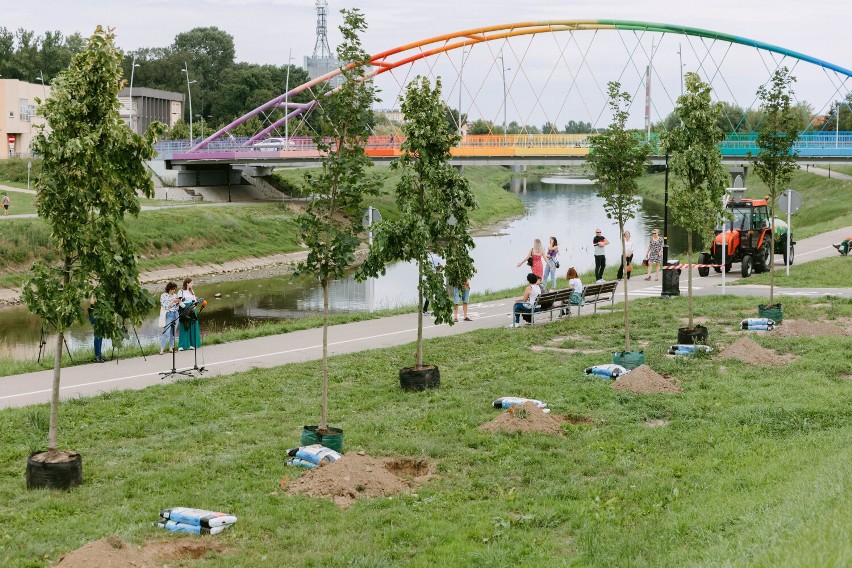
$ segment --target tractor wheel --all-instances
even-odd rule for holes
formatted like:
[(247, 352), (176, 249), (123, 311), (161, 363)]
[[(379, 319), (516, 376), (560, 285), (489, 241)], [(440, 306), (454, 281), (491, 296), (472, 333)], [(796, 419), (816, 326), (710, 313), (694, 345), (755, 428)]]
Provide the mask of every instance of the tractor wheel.
[[(709, 253), (699, 253), (698, 258), (698, 265), (704, 265), (709, 264), (711, 261)], [(698, 273), (700, 277), (707, 277), (709, 274), (709, 267), (698, 267)]]
[(794, 261), (794, 245), (790, 244), (789, 259), (786, 250), (786, 245), (782, 251), (784, 266), (792, 265)]
[(714, 266), (713, 269), (716, 273), (721, 273), (722, 269), (721, 266)]
[(771, 268), (772, 258), (771, 246), (768, 239), (765, 239), (764, 244), (758, 252), (758, 256), (755, 260), (755, 272), (758, 273), (768, 272)]
[(752, 274), (753, 264), (752, 255), (745, 255), (742, 260), (741, 265), (741, 274), (743, 278), (747, 278)]

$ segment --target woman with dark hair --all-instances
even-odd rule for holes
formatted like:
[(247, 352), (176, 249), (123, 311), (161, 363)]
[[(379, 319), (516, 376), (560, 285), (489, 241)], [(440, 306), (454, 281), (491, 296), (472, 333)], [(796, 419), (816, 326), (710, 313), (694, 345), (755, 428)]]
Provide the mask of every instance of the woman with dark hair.
[(520, 318), (522, 313), (531, 314), (537, 299), (541, 292), (541, 290), (537, 283), (540, 277), (532, 272), (527, 275), (527, 280), (529, 284), (526, 288), (523, 296), (516, 299), (513, 309), (513, 322), (509, 327), (515, 328), (520, 326)]
[(169, 345), (169, 352), (173, 352), (175, 336), (176, 323), (178, 318), (180, 298), (176, 294), (177, 288), (177, 284), (171, 281), (166, 284), (164, 293), (160, 297), (160, 303), (162, 308), (165, 312), (165, 324), (160, 343), (161, 347), (160, 354), (164, 353), (165, 346)]
[(545, 263), (543, 277), (543, 281), (546, 285), (549, 277), (551, 281), (550, 290), (555, 290), (556, 286), (557, 270), (559, 266), (556, 258), (559, 251), (557, 240), (555, 236), (551, 236), (549, 239), (549, 243), (544, 260)]

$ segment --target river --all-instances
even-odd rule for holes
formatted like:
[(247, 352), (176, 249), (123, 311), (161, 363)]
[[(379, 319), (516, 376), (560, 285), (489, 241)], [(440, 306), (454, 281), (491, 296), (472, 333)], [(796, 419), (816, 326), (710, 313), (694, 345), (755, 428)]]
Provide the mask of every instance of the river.
[[(607, 249), (607, 263), (613, 265), (620, 259), (617, 225), (608, 219), (594, 187), (588, 180), (555, 176), (532, 180), (522, 177), (515, 178), (507, 189), (517, 194), (524, 204), (527, 213), (523, 217), (512, 221), (491, 235), (474, 237), (475, 247), (471, 252), (476, 270), (471, 282), (473, 302), (476, 292), (504, 290), (525, 284), (527, 265), (515, 266), (527, 254), (536, 237), (546, 244), (550, 236), (556, 237), (560, 248), (560, 276), (572, 265), (581, 273), (594, 267), (591, 243), (596, 228), (603, 228), (603, 233), (612, 243)], [(299, 317), (322, 309), (322, 291), (313, 279), (282, 276), (226, 282), (205, 283), (199, 279), (195, 286), (196, 293), (209, 301), (200, 315), (202, 333), (236, 327), (246, 327), (256, 322)], [(389, 267), (384, 277), (360, 283), (351, 278), (331, 283), (330, 302), (334, 311), (364, 311), (416, 304), (416, 266), (406, 263), (397, 263)], [(22, 358), (37, 358), (41, 336), (41, 322), (23, 306), (0, 308), (0, 355)], [(626, 227), (633, 235), (637, 264), (643, 256), (652, 227), (663, 229), (663, 204), (643, 201), (636, 216)], [(131, 339), (135, 342), (134, 330), (145, 347), (159, 342), (160, 332), (157, 325), (157, 311), (137, 329), (130, 328)], [(91, 326), (86, 323), (73, 328), (66, 336), (71, 351), (91, 346)], [(685, 234), (673, 230), (670, 223), (669, 234), (672, 251), (685, 248)], [(47, 332), (45, 352), (51, 353), (56, 342)], [(109, 355), (110, 343), (104, 342), (105, 355)]]

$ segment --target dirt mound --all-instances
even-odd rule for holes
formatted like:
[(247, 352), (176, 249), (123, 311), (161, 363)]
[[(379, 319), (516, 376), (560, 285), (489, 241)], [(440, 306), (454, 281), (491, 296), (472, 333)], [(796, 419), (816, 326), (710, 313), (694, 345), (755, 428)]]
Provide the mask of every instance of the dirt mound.
[(431, 477), (432, 469), (428, 461), (408, 458), (389, 458), (381, 459), (373, 458), (362, 453), (349, 452), (336, 462), (308, 471), (300, 478), (289, 483), (287, 494), (304, 494), (309, 496), (331, 498), (336, 505), (345, 508), (353, 504), (356, 499), (364, 497), (377, 497), (409, 492), (412, 487), (426, 481)]
[(789, 354), (785, 355), (780, 355), (772, 350), (764, 348), (748, 337), (742, 337), (726, 348), (719, 353), (718, 357), (725, 359), (735, 359), (747, 363), (759, 365), (782, 365), (787, 363), (796, 359), (794, 355)]
[(834, 323), (827, 321), (789, 320), (784, 320), (783, 325), (776, 327), (773, 334), (780, 337), (796, 337), (805, 336), (809, 337), (832, 336), (842, 336), (850, 334), (847, 330)]
[(225, 549), (221, 545), (206, 538), (181, 538), (147, 543), (142, 549), (123, 542), (118, 536), (111, 536), (88, 544), (63, 556), (54, 568), (142, 568), (160, 568), (175, 560), (202, 558), (211, 551), (220, 553)]
[(490, 432), (502, 431), (507, 432), (538, 432), (550, 434), (562, 434), (560, 426), (563, 420), (551, 414), (545, 413), (532, 402), (527, 402), (523, 404), (511, 407), (500, 414), (492, 420), (480, 426), (480, 429)]
[(638, 394), (657, 393), (679, 393), (683, 390), (672, 383), (667, 379), (654, 371), (649, 366), (643, 364), (629, 372), (622, 375), (611, 384), (611, 387), (616, 390), (627, 390)]

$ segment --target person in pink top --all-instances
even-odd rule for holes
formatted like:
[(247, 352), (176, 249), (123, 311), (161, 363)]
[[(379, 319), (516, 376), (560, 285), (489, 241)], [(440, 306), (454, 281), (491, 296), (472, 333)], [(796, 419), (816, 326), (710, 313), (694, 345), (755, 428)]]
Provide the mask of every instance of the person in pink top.
[(535, 239), (534, 243), (527, 256), (522, 259), (517, 265), (519, 267), (526, 262), (530, 267), (530, 271), (540, 278), (543, 277), (544, 267), (544, 258), (546, 254), (545, 248), (540, 239)]

